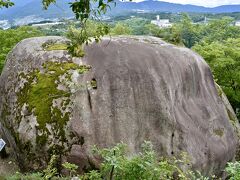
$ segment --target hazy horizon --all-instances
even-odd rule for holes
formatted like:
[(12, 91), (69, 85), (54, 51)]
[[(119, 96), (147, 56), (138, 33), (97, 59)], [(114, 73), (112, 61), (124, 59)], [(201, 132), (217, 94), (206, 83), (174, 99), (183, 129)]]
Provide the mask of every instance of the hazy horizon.
[[(160, 0), (158, 1), (167, 2), (181, 4), (187, 5), (186, 4), (202, 6), (207, 7), (215, 7), (225, 5), (240, 5), (240, 0)], [(145, 0), (132, 0), (135, 2), (140, 2)]]
[[(240, 0), (155, 0), (158, 1), (173, 3), (186, 5), (187, 4), (200, 6), (213, 8), (214, 7), (225, 5), (240, 5)], [(12, 0), (16, 5), (21, 6), (21, 5), (23, 6), (29, 2), (30, 2), (33, 0), (24, 0), (26, 1), (18, 0)], [(148, 0), (132, 0), (132, 2), (139, 2), (146, 1)], [(38, 1), (41, 2), (41, 0), (34, 0), (34, 1)], [(130, 1), (128, 0), (119, 0), (122, 1)], [(57, 2), (60, 1), (62, 0), (57, 0)], [(72, 0), (67, 0), (70, 1)], [(1, 8), (0, 10), (1, 12)]]

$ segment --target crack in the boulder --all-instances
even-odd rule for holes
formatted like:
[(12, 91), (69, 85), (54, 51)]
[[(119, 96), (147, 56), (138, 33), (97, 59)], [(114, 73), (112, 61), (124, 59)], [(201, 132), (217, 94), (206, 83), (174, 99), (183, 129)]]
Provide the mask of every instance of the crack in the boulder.
[(87, 88), (88, 98), (88, 99), (90, 110), (92, 110), (92, 102), (90, 93), (88, 89)]
[(173, 131), (171, 138), (171, 155), (174, 155), (173, 146), (173, 141), (175, 134), (174, 136), (174, 132)]

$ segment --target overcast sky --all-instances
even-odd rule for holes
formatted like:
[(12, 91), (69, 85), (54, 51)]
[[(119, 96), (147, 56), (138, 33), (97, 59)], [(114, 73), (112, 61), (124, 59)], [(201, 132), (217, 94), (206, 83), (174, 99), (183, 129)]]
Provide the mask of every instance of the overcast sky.
[[(160, 0), (163, 1), (176, 3), (183, 4), (191, 4), (203, 6), (208, 7), (212, 7), (224, 5), (236, 4), (240, 4), (240, 0)], [(141, 0), (134, 0), (137, 1), (143, 1)]]

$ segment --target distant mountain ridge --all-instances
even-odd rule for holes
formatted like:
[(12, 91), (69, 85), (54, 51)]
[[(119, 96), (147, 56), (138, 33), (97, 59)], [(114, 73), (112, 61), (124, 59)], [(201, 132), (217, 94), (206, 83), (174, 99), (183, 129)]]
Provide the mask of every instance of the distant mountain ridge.
[(240, 12), (240, 2), (239, 5), (225, 5), (212, 8), (205, 7), (201, 6), (191, 5), (190, 4), (186, 5), (181, 4), (171, 3), (159, 1), (147, 0), (148, 1), (138, 2), (140, 3), (132, 2), (124, 2), (118, 1), (116, 9), (123, 9), (128, 10), (135, 9), (153, 11), (173, 12), (188, 12), (215, 13), (223, 13)]
[[(140, 3), (132, 2), (125, 2), (117, 1), (117, 6), (112, 8), (111, 14), (114, 14), (116, 12), (120, 12), (137, 10), (150, 11), (175, 12), (181, 12), (216, 13), (223, 13), (240, 12), (240, 5), (226, 5), (212, 8), (202, 7), (204, 6), (186, 5), (179, 4), (150, 0), (139, 2)], [(3, 19), (11, 20), (28, 16), (35, 16), (43, 18), (58, 18), (69, 17), (73, 16), (71, 11), (69, 3), (72, 0), (61, 0), (57, 1), (57, 5), (51, 5), (49, 10), (45, 11), (42, 7), (41, 0), (24, 0), (24, 4), (22, 0), (14, 0), (15, 6), (11, 8), (7, 9), (0, 9), (0, 20)]]
[(15, 0), (15, 6), (11, 7), (12, 8), (1, 10), (0, 8), (0, 19), (4, 19), (11, 20), (19, 18), (23, 18), (27, 16), (34, 16), (44, 18), (59, 18), (73, 16), (73, 15), (70, 8), (68, 7), (70, 6), (69, 4), (70, 0), (61, 0), (55, 5), (51, 5), (48, 10), (44, 10), (42, 5), (41, 0), (27, 0), (23, 6), (21, 3), (17, 3), (21, 0)]

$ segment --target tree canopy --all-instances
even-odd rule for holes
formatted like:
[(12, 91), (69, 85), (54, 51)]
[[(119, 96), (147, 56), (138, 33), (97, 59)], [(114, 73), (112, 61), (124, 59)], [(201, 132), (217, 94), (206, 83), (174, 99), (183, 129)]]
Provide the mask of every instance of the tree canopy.
[[(230, 38), (221, 42), (220, 41), (208, 42), (205, 41), (197, 44), (192, 48), (196, 51), (207, 61), (211, 68), (212, 72), (213, 72), (215, 81), (220, 85), (227, 96), (231, 104), (234, 108), (236, 111), (236, 109), (240, 109), (240, 38), (234, 39)], [(239, 116), (240, 118), (240, 114), (236, 114)]]
[(6, 8), (10, 7), (14, 5), (14, 3), (9, 0), (0, 0), (0, 8), (5, 7)]

